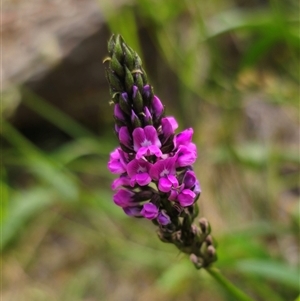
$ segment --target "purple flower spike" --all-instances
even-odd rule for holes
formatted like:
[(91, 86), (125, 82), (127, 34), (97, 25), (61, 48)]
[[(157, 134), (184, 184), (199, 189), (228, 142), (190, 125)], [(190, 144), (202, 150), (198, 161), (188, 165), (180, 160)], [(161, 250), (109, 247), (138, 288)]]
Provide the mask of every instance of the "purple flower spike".
[(152, 107), (153, 113), (156, 117), (157, 118), (161, 116), (164, 110), (164, 106), (163, 105), (158, 97), (154, 95), (153, 99), (152, 100)]
[(194, 224), (198, 211), (197, 200), (201, 192), (200, 185), (192, 166), (197, 158), (197, 147), (192, 141), (193, 129), (189, 128), (176, 135), (178, 124), (174, 116), (165, 117), (165, 108), (158, 96), (154, 95), (153, 87), (148, 84), (147, 77), (138, 54), (128, 46), (120, 35), (113, 35), (108, 43), (109, 58), (104, 60), (107, 65), (106, 73), (114, 106), (115, 131), (119, 140), (119, 147), (112, 152), (108, 164), (108, 168), (112, 174), (118, 174), (118, 178), (114, 180), (111, 187), (115, 191), (113, 197), (114, 203), (122, 208), (125, 214), (132, 217), (141, 217), (151, 220), (157, 228), (158, 235), (161, 241), (174, 244), (181, 251), (190, 255), (190, 259), (198, 269), (202, 267), (206, 268), (217, 259), (216, 252), (210, 233), (209, 222), (205, 219), (200, 219), (198, 223)]
[(143, 210), (142, 208), (141, 214), (146, 218), (151, 220), (157, 217), (159, 212), (158, 208), (153, 204), (151, 203), (147, 203), (143, 205)]
[(161, 211), (158, 215), (157, 219), (158, 223), (164, 226), (165, 225), (169, 224), (171, 221), (169, 216), (163, 211)]
[(127, 166), (127, 172), (130, 178), (131, 178), (130, 182), (131, 186), (134, 186), (136, 182), (138, 185), (143, 186), (147, 185), (151, 182), (151, 178), (149, 174), (150, 169), (152, 165), (149, 162), (142, 159), (136, 160), (138, 159), (133, 159)]
[(108, 168), (110, 171), (111, 172), (115, 174), (120, 174), (126, 172), (126, 164), (123, 156), (122, 155), (122, 151), (120, 148), (116, 148), (110, 155), (110, 159), (108, 163)]
[(188, 189), (183, 189), (178, 196), (178, 200), (181, 206), (184, 207), (190, 206), (194, 203), (196, 195), (194, 192)]
[(152, 126), (149, 125), (144, 128), (136, 128), (133, 132), (134, 149), (137, 153), (135, 158), (139, 159), (144, 156), (154, 155), (157, 157), (161, 157), (162, 153), (160, 149), (161, 145), (161, 143), (158, 137), (156, 129)]
[(120, 128), (119, 133), (119, 137), (120, 143), (124, 145), (130, 149), (132, 149), (132, 140), (127, 127), (125, 126), (124, 126)]
[(132, 199), (135, 194), (135, 193), (129, 190), (125, 189), (120, 189), (113, 197), (115, 204), (121, 207), (127, 207), (131, 205), (132, 203)]

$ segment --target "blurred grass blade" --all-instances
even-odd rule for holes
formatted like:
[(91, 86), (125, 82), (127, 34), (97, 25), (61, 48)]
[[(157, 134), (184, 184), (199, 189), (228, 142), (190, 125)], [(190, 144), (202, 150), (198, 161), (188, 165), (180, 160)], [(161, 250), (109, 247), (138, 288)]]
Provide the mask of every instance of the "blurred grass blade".
[(21, 91), (24, 98), (23, 100), (24, 104), (44, 118), (74, 138), (81, 137), (90, 137), (97, 138), (95, 135), (77, 122), (75, 121), (69, 116), (63, 112), (28, 89), (24, 87), (22, 87)]
[(293, 268), (283, 263), (275, 261), (267, 260), (247, 259), (249, 260), (242, 260), (237, 262), (236, 265), (237, 270), (244, 273), (263, 277), (265, 279), (273, 280), (277, 282), (295, 289), (299, 289), (299, 272), (297, 268)]
[(47, 207), (54, 202), (55, 198), (55, 194), (53, 194), (53, 190), (47, 190), (43, 187), (39, 187), (28, 191), (20, 191), (14, 194), (14, 196), (10, 199), (6, 217), (4, 219), (2, 222), (2, 231), (1, 244), (0, 249), (3, 250), (18, 234), (25, 225), (32, 217), (36, 216), (39, 212)]
[(29, 141), (24, 137), (12, 126), (8, 123), (4, 122), (2, 124), (3, 130), (2, 135), (25, 157), (28, 162), (30, 168), (37, 177), (42, 180), (51, 185), (54, 189), (60, 193), (65, 200), (76, 200), (78, 196), (78, 190), (76, 185), (75, 178), (56, 162), (52, 161), (48, 158), (40, 151)]

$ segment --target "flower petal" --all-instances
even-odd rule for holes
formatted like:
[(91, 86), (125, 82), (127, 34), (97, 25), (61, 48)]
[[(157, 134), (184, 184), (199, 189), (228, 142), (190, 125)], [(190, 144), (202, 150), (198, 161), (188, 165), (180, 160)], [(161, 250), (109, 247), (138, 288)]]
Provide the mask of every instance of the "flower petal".
[(180, 145), (189, 145), (187, 144), (191, 143), (193, 134), (193, 129), (191, 128), (189, 128), (185, 130), (176, 135), (175, 140), (175, 146), (178, 147)]
[(151, 182), (151, 178), (148, 173), (140, 173), (135, 176), (135, 178), (137, 183), (141, 186), (143, 186), (147, 185)]
[(147, 203), (143, 205), (143, 210), (142, 208), (141, 214), (146, 218), (151, 220), (157, 217), (159, 212), (158, 208), (153, 204), (151, 203)]
[(153, 126), (149, 125), (144, 128), (144, 130), (145, 136), (147, 140), (153, 142), (150, 144), (155, 145), (159, 148), (161, 147), (161, 143), (159, 139), (158, 140), (158, 135), (156, 130)]
[(184, 207), (190, 206), (194, 203), (196, 195), (194, 192), (188, 189), (184, 189), (178, 196), (178, 200), (181, 206)]
[(158, 183), (158, 187), (160, 191), (165, 192), (169, 192), (171, 189), (172, 188), (172, 184), (168, 179), (163, 177), (164, 178), (160, 178)]
[(137, 152), (140, 148), (142, 144), (145, 140), (146, 139), (144, 131), (144, 129), (139, 127), (135, 129), (134, 129), (133, 133), (132, 133), (134, 145), (134, 151), (136, 151)]
[(134, 192), (130, 191), (126, 189), (120, 189), (113, 197), (115, 204), (121, 207), (126, 207), (130, 205), (132, 200), (133, 195), (134, 197)]
[(132, 149), (132, 140), (127, 127), (125, 126), (124, 126), (120, 128), (119, 133), (119, 139), (122, 144), (131, 149)]

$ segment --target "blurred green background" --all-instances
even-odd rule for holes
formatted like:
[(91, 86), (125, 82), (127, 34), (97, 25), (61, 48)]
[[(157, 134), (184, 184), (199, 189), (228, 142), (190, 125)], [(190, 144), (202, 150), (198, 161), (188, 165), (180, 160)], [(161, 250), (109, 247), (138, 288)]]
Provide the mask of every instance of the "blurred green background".
[[(299, 299), (299, 64), (299, 1), (261, 0), (218, 0), (208, 1), (186, 0), (136, 0), (130, 1), (88, 0), (67, 3), (78, 12), (74, 20), (78, 21), (92, 6), (92, 16), (83, 21), (94, 29), (83, 33), (71, 21), (58, 32), (61, 21), (48, 17), (56, 9), (64, 13), (62, 20), (67, 23), (73, 11), (54, 0), (50, 10), (46, 5), (26, 19), (21, 1), (4, 1), (4, 25), (3, 42), (10, 47), (11, 60), (6, 70), (16, 67), (21, 57), (28, 63), (31, 53), (43, 48), (23, 77), (15, 73), (3, 72), (7, 77), (2, 93), (1, 208), (2, 300), (38, 301), (59, 300), (65, 301), (126, 300), (211, 301), (232, 300), (204, 270), (196, 271), (185, 255), (178, 253), (175, 247), (160, 242), (151, 223), (145, 220), (129, 218), (113, 203), (110, 184), (113, 179), (106, 167), (109, 153), (118, 144), (113, 129), (112, 109), (102, 63), (106, 53), (106, 45), (111, 33), (120, 33), (131, 47), (139, 53), (156, 94), (165, 103), (168, 115), (175, 115), (181, 128), (194, 127), (194, 140), (198, 147), (198, 159), (195, 167), (203, 192), (199, 200), (200, 217), (205, 216), (212, 225), (212, 233), (218, 242), (218, 259), (216, 266), (235, 284), (256, 300), (286, 301)], [(29, 19), (38, 34), (15, 36), (20, 45), (9, 43), (13, 30), (20, 30)], [(37, 38), (46, 36), (53, 32), (51, 43)], [(37, 4), (28, 0), (28, 6)]]

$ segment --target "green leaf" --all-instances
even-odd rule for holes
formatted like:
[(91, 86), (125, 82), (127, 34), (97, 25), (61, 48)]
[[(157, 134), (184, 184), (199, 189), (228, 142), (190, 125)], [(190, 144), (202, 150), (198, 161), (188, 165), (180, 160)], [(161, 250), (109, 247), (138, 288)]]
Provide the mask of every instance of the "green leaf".
[(248, 259), (246, 260), (241, 260), (237, 262), (235, 266), (238, 271), (248, 274), (250, 274), (262, 277), (265, 279), (273, 280), (277, 282), (290, 287), (298, 290), (300, 282), (299, 281), (299, 272), (297, 269), (280, 262), (270, 260)]
[(7, 209), (7, 213), (2, 223), (2, 239), (0, 249), (3, 250), (7, 246), (9, 242), (15, 238), (22, 229), (27, 222), (39, 212), (47, 207), (54, 202), (55, 198), (53, 191), (46, 190), (42, 187), (38, 187), (28, 191), (20, 191), (14, 194), (10, 200), (9, 205)]

